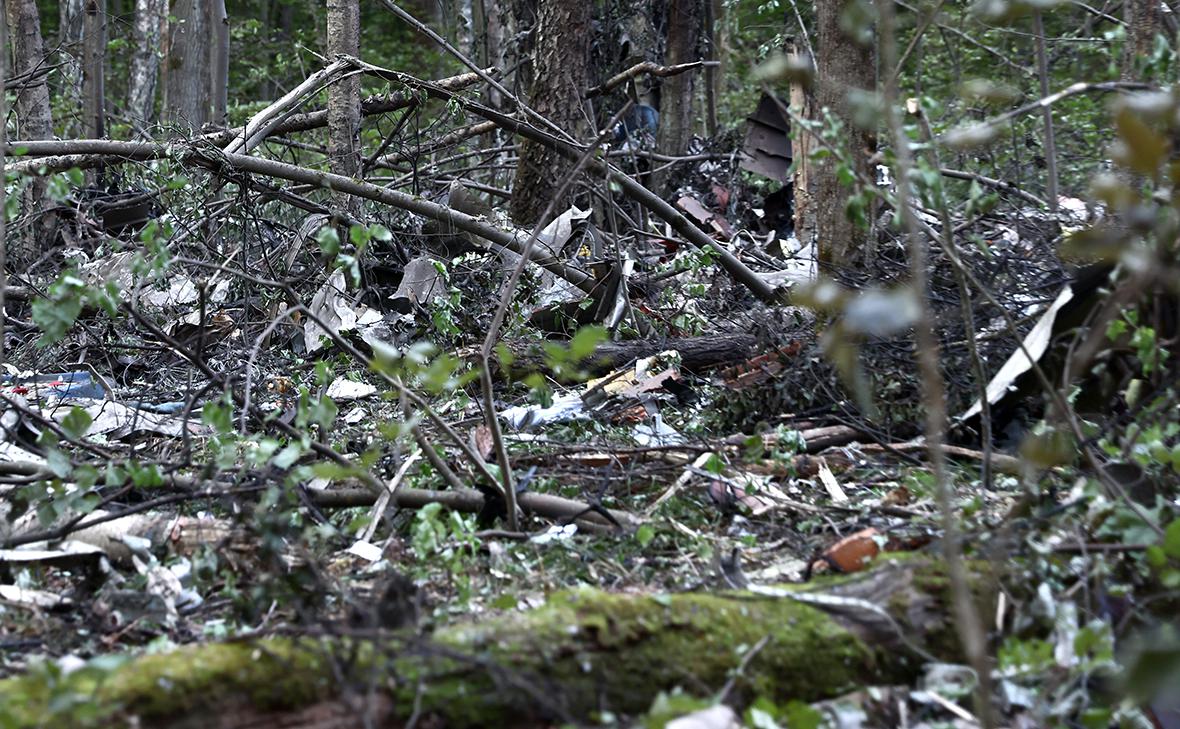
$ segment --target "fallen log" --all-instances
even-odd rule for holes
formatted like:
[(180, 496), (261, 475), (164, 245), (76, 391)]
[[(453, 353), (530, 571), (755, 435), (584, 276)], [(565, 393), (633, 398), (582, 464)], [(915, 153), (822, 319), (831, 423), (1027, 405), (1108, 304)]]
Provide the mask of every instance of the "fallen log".
[[(601, 375), (641, 358), (652, 356), (668, 350), (675, 350), (681, 354), (681, 367), (688, 372), (700, 372), (721, 366), (743, 362), (773, 347), (762, 342), (755, 335), (746, 333), (724, 333), (704, 336), (667, 339), (626, 340), (615, 342), (602, 342), (596, 346), (594, 352), (581, 363), (581, 367), (592, 374)], [(545, 370), (545, 355), (535, 342), (508, 341), (506, 344), (514, 356), (513, 372)]]
[[(633, 716), (646, 710), (659, 692), (679, 688), (699, 696), (711, 696), (732, 680), (731, 702), (741, 705), (756, 698), (811, 701), (837, 695), (855, 686), (911, 681), (930, 654), (947, 661), (958, 659), (957, 643), (949, 620), (947, 576), (941, 563), (914, 558), (886, 561), (872, 571), (812, 585), (797, 586), (773, 595), (752, 591), (666, 595), (611, 594), (589, 589), (558, 594), (537, 610), (504, 614), (442, 628), (429, 637), (406, 630), (367, 637), (277, 637), (184, 647), (169, 653), (138, 657), (114, 668), (95, 667), (64, 676), (52, 671), (36, 671), (0, 682), (0, 718), (11, 727), (104, 725), (233, 727), (403, 725), (411, 715), (428, 726), (466, 727), (489, 726), (538, 727), (560, 722), (584, 723), (604, 710)], [(977, 576), (971, 579), (974, 595), (984, 610), (994, 609), (987, 579)]]

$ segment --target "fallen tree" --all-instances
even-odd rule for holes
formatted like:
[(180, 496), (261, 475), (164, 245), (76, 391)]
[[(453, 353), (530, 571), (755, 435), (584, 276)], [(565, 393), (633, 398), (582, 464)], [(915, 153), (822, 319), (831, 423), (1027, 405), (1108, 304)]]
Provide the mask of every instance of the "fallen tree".
[[(696, 695), (713, 696), (729, 682), (727, 697), (738, 705), (761, 696), (777, 701), (822, 699), (858, 686), (909, 681), (928, 658), (957, 660), (957, 643), (948, 621), (949, 579), (940, 563), (912, 557), (885, 562), (872, 571), (823, 583), (770, 592), (766, 589), (669, 595), (624, 595), (585, 590), (558, 594), (542, 608), (443, 627), (430, 636), (405, 630), (364, 636), (274, 637), (186, 647), (166, 654), (143, 656), (107, 671), (92, 669), (61, 676), (47, 670), (0, 682), (0, 718), (13, 727), (107, 725), (232, 727), (361, 725), (365, 711), (372, 725), (402, 725), (413, 716), (434, 726), (546, 726), (555, 721), (586, 722), (600, 711), (643, 713), (659, 693), (679, 688)], [(981, 607), (991, 607), (989, 580), (976, 576), (971, 586)]]

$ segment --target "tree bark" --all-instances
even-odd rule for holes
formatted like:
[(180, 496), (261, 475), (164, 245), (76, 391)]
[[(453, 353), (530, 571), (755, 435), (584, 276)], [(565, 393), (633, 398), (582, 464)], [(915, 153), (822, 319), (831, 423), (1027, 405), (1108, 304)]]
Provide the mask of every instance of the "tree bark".
[(167, 0), (136, 0), (134, 32), (134, 49), (131, 62), (129, 85), (128, 112), (136, 132), (145, 138), (149, 138), (148, 130), (155, 118), (155, 102), (160, 63), (160, 44), (166, 23)]
[[(851, 686), (909, 683), (931, 653), (941, 660), (958, 661), (957, 641), (944, 614), (948, 611), (945, 569), (935, 562), (916, 559), (886, 563), (860, 575), (768, 591), (655, 595), (611, 594), (589, 589), (556, 594), (542, 608), (524, 613), (511, 612), (438, 629), (428, 639), (405, 629), (385, 633), (379, 640), (271, 638), (186, 647), (169, 653), (141, 657), (108, 673), (98, 685), (85, 671), (51, 679), (43, 672), (0, 682), (0, 696), (11, 708), (14, 727), (43, 726), (51, 711), (49, 702), (66, 690), (87, 692), (84, 718), (53, 714), (56, 727), (102, 718), (114, 725), (228, 727), (285, 726), (400, 725), (412, 715), (431, 726), (463, 727), (492, 726), (533, 727), (583, 723), (604, 710), (633, 716), (647, 710), (658, 693), (680, 688), (699, 696), (713, 696), (729, 682), (729, 700), (741, 706), (759, 696), (780, 704), (792, 700), (813, 701), (836, 695)], [(386, 594), (371, 610), (383, 618), (413, 597)], [(994, 610), (988, 578), (973, 577), (974, 599)], [(365, 707), (346, 701), (368, 693), (374, 697)], [(736, 655), (735, 646), (759, 647)], [(61, 681), (50, 691), (43, 681)]]
[[(876, 82), (873, 47), (850, 38), (840, 27), (840, 18), (848, 0), (821, 0), (815, 4), (817, 19), (817, 112), (827, 108), (843, 125), (840, 141), (846, 141), (853, 165), (870, 180), (875, 179), (875, 171), (868, 163), (876, 149), (875, 132), (858, 127), (854, 122), (848, 98), (849, 90), (874, 90)], [(866, 230), (850, 220), (846, 212), (847, 201), (853, 190), (841, 184), (836, 173), (837, 161), (831, 155), (820, 161), (815, 170), (817, 243), (820, 262), (829, 267), (863, 266), (872, 257), (871, 242)], [(870, 210), (866, 215), (870, 222), (873, 216)]]
[(1136, 67), (1136, 60), (1150, 56), (1154, 48), (1155, 39), (1160, 30), (1160, 2), (1151, 0), (1127, 0), (1124, 4), (1124, 18), (1127, 36), (1124, 46), (1121, 67), (1121, 78), (1125, 81), (1136, 80), (1138, 75)]
[[(799, 133), (793, 141), (793, 153), (796, 170), (792, 180), (794, 208), (794, 225), (796, 237), (805, 246), (813, 244), (816, 239), (815, 193), (816, 185), (811, 154), (815, 146), (815, 141), (811, 134)], [(810, 88), (802, 82), (792, 82), (789, 93), (789, 106), (793, 113), (804, 119), (815, 118), (815, 98)], [(802, 60), (800, 50), (796, 48), (791, 51), (797, 60)]]
[[(604, 374), (637, 359), (651, 356), (667, 350), (677, 350), (681, 356), (681, 368), (689, 372), (700, 372), (721, 366), (739, 363), (775, 348), (760, 341), (757, 335), (742, 333), (717, 333), (704, 336), (662, 340), (630, 340), (600, 343), (579, 367), (594, 375)], [(506, 344), (515, 357), (512, 367), (513, 372), (525, 373), (545, 368), (545, 355), (535, 343), (508, 340)]]
[[(348, 177), (358, 177), (361, 167), (360, 132), (360, 78), (355, 74), (337, 82), (330, 87), (328, 106), (329, 144), (329, 168), (333, 173)], [(329, 0), (327, 7), (327, 27), (328, 51), (330, 56), (346, 55), (355, 57), (359, 55), (359, 0)], [(355, 212), (355, 204), (348, 195), (338, 194), (337, 203), (351, 212)]]
[(211, 72), (211, 99), (213, 124), (223, 128), (227, 126), (228, 88), (230, 41), (230, 29), (225, 0), (213, 0), (211, 18), (214, 42), (212, 47)]
[[(538, 11), (532, 73), (533, 81), (529, 101), (530, 107), (576, 138), (586, 129), (582, 92), (588, 87), (592, 4), (583, 0), (541, 0)], [(521, 146), (510, 211), (513, 219), (524, 226), (535, 223), (557, 191), (571, 166), (555, 150), (531, 140), (523, 140)], [(574, 198), (568, 191), (557, 203), (557, 210), (564, 210)]]
[[(62, 100), (65, 104), (65, 108), (82, 109), (83, 90), (82, 85), (83, 29), (85, 9), (85, 0), (61, 0), (59, 6), (59, 23), (57, 41), (62, 65), (60, 71)], [(65, 137), (78, 135), (80, 114), (58, 120)]]
[[(7, 252), (8, 244), (6, 225), (6, 184), (0, 184), (0, 366), (5, 363), (6, 352), (5, 348), (6, 330), (6, 322), (5, 297), (8, 290), (7, 272), (8, 260)], [(7, 78), (7, 56), (3, 49), (7, 48), (8, 25), (6, 17), (4, 22), (0, 22), (0, 78)], [(0, 120), (7, 119), (7, 95), (0, 92)], [(0, 123), (0, 149), (7, 149), (7, 125)], [(7, 179), (5, 168), (6, 157), (0, 154), (0, 182)]]
[(209, 62), (211, 41), (209, 3), (202, 0), (174, 0), (171, 16), (174, 20), (171, 24), (165, 85), (164, 120), (174, 127), (174, 131), (182, 133), (198, 129), (208, 122), (210, 113), (209, 82), (210, 77)]
[[(11, 30), (11, 37), (13, 56), (13, 76), (19, 76), (48, 70), (41, 30), (39, 13), (35, 0), (6, 0), (8, 26)], [(52, 139), (53, 132), (47, 72), (29, 79), (25, 86), (16, 92), (16, 106), (18, 136), (31, 139)], [(46, 188), (45, 180), (35, 180), (22, 197), (27, 213), (38, 211)]]
[(105, 62), (107, 38), (106, 21), (107, 0), (86, 0), (83, 35), (84, 56), (83, 61), (83, 88), (85, 116), (83, 122), (84, 134), (90, 138), (101, 138), (105, 136)]
[[(687, 72), (668, 77), (663, 80), (660, 97), (660, 117), (657, 135), (657, 148), (662, 153), (674, 156), (683, 155), (687, 150), (699, 117), (699, 105), (696, 98), (697, 72)], [(705, 0), (670, 0), (667, 7), (667, 25), (665, 66), (700, 61)], [(667, 178), (663, 173), (653, 178), (653, 189), (660, 190)]]

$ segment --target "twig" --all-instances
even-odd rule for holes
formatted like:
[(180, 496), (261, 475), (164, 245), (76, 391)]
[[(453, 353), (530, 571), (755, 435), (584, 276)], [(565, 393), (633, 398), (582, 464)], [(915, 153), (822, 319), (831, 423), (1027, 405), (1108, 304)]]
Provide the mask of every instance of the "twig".
[(1034, 205), (1043, 208), (1048, 206), (1048, 202), (1018, 187), (1004, 181), (969, 172), (945, 168), (940, 168), (940, 174), (946, 177), (977, 182), (983, 185), (1017, 196)]
[[(1139, 82), (1077, 82), (1059, 91), (1041, 98), (1037, 100), (1000, 114), (983, 121), (969, 125), (973, 128), (997, 126), (1018, 117), (1040, 109), (1045, 109), (1062, 100), (1074, 96), (1091, 92), (1140, 91), (1158, 88), (1153, 85)], [(945, 143), (947, 136), (952, 132), (945, 132), (936, 138), (936, 142)]]

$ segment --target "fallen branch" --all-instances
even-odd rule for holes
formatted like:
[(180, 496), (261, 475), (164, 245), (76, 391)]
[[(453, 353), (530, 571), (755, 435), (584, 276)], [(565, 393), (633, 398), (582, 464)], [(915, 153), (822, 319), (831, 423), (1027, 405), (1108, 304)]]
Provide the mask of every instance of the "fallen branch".
[[(420, 97), (410, 93), (395, 93), (386, 95), (367, 98), (361, 101), (361, 117), (378, 115), (406, 108), (420, 103)], [(268, 135), (283, 135), (327, 127), (328, 114), (326, 110), (317, 110), (291, 116), (268, 131)], [(480, 77), (474, 73), (465, 73), (431, 82), (452, 91), (459, 91), (477, 82)], [(223, 147), (236, 137), (240, 137), (244, 131), (244, 127), (218, 131), (198, 138), (217, 147)]]
[[(586, 503), (553, 495), (530, 492), (517, 494), (517, 503), (525, 512), (544, 518), (569, 522), (577, 521), (579, 527), (588, 531), (617, 530), (611, 519), (629, 531), (640, 524), (641, 520), (627, 512), (604, 509), (609, 518)], [(462, 489), (441, 491), (403, 487), (396, 490), (390, 499), (397, 508), (419, 509), (430, 503), (439, 503), (454, 511), (477, 514), (484, 509), (485, 495), (476, 489)], [(319, 507), (330, 508), (369, 507), (377, 498), (367, 487), (308, 491), (310, 502)]]
[(701, 61), (672, 65), (662, 65), (649, 61), (645, 61), (637, 64), (615, 75), (602, 84), (590, 89), (583, 95), (587, 98), (592, 98), (607, 93), (622, 84), (643, 74), (662, 78), (680, 74), (693, 69), (704, 67), (715, 67), (721, 64), (717, 61)]
[[(246, 173), (262, 175), (345, 193), (394, 207), (444, 223), (520, 254), (524, 252), (528, 235), (520, 230), (499, 228), (483, 220), (427, 200), (352, 178), (251, 156), (145, 142), (125, 142), (109, 140), (64, 140), (60, 141), (18, 141), (6, 146), (7, 155), (39, 157), (42, 169), (45, 173), (67, 169), (59, 164), (59, 160), (74, 160), (76, 155), (104, 155), (106, 164), (174, 157), (183, 163), (204, 167), (217, 174)], [(530, 260), (587, 293), (592, 292), (597, 282), (588, 274), (568, 265), (540, 249), (533, 249)]]

